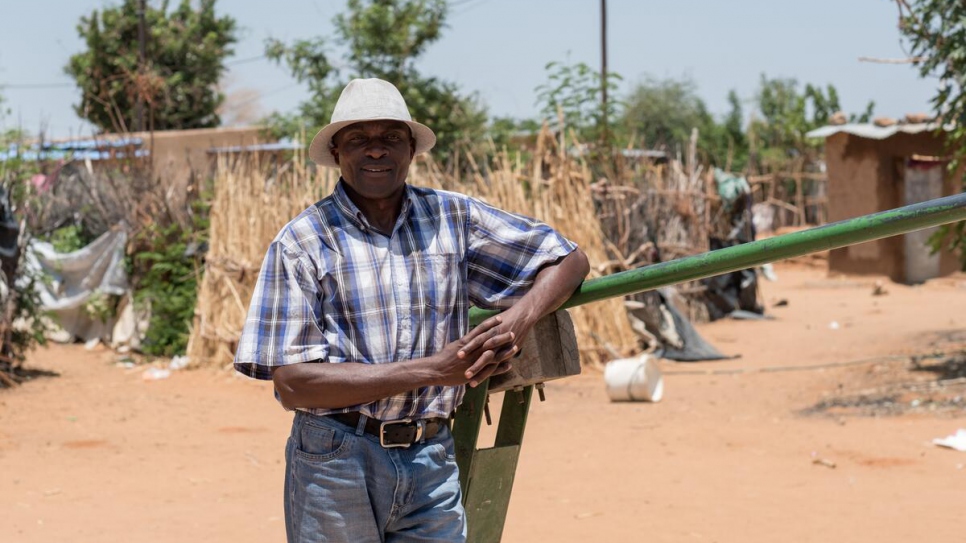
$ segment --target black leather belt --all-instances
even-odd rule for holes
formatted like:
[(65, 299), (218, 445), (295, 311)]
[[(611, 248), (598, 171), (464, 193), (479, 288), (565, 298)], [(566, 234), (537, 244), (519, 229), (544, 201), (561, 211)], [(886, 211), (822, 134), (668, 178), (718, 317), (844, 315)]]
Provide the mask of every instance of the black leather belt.
[[(378, 437), (381, 445), (385, 448), (405, 448), (424, 439), (431, 439), (438, 433), (443, 426), (448, 424), (448, 419), (444, 418), (412, 419), (404, 419), (392, 421), (382, 421), (372, 418), (367, 418), (364, 430), (368, 434)], [(346, 413), (327, 415), (341, 423), (354, 428), (358, 426), (359, 419), (362, 415), (359, 411)]]

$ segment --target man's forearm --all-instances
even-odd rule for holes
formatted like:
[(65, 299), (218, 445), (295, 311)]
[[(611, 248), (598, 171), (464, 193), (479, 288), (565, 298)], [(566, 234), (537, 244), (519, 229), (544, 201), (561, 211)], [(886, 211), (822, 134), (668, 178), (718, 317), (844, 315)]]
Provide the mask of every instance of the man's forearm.
[[(560, 307), (574, 292), (589, 272), (589, 263), (585, 254), (577, 249), (553, 265), (546, 267), (538, 273), (530, 290), (519, 301), (499, 315), (504, 319), (500, 331), (512, 334), (513, 340), (513, 352), (519, 352), (527, 335), (539, 319)], [(474, 387), (497, 372), (496, 366), (487, 366), (486, 361), (477, 361), (466, 373), (472, 376), (468, 384)]]
[(273, 380), (282, 404), (286, 409), (303, 408), (335, 409), (368, 403), (417, 389), (432, 382), (434, 377), (426, 358), (389, 364), (339, 363), (302, 363), (279, 367), (274, 370)]
[(554, 265), (544, 268), (537, 276), (532, 287), (524, 297), (511, 308), (525, 313), (525, 317), (532, 323), (555, 310), (567, 301), (588, 274), (590, 269), (587, 257), (579, 248)]
[(290, 364), (276, 368), (273, 373), (273, 381), (282, 403), (287, 409), (302, 408), (336, 409), (365, 404), (428, 386), (455, 386), (465, 384), (470, 377), (466, 372), (473, 363), (501, 363), (506, 357), (505, 353), (513, 340), (513, 333), (501, 331), (502, 315), (488, 319), (462, 337), (444, 346), (439, 352), (424, 358), (380, 364), (370, 364), (354, 362), (331, 363), (327, 362)]

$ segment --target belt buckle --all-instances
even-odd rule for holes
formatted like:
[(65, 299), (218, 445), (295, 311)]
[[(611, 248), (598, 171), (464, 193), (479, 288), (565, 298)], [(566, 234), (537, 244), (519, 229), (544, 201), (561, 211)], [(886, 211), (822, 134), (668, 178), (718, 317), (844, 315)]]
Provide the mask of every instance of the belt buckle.
[(384, 448), (409, 448), (412, 444), (420, 441), (424, 432), (425, 422), (421, 419), (415, 421), (416, 430), (416, 434), (412, 442), (408, 443), (386, 443), (386, 430), (387, 426), (402, 425), (412, 425), (414, 421), (410, 418), (406, 418), (390, 421), (382, 421), (380, 425), (379, 439), (380, 445)]

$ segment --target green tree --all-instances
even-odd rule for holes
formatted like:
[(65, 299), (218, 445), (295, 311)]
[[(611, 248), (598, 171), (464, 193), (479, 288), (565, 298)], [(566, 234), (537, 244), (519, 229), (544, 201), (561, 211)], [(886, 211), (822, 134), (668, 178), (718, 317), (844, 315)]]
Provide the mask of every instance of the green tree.
[(741, 103), (736, 93), (731, 91), (728, 97), (731, 108), (720, 124), (709, 111), (704, 101), (698, 96), (696, 83), (689, 78), (659, 80), (649, 76), (632, 89), (627, 99), (622, 123), (626, 132), (632, 134), (639, 145), (650, 148), (684, 152), (693, 129), (697, 127), (699, 134), (697, 146), (701, 161), (734, 170), (743, 169), (747, 157), (747, 145), (743, 127), (743, 115)]
[(329, 39), (322, 37), (297, 40), (288, 45), (277, 39), (266, 40), (266, 53), (269, 58), (286, 65), (297, 80), (308, 85), (310, 98), (299, 106), (297, 115), (274, 114), (269, 120), (277, 132), (285, 134), (296, 133), (302, 125), (314, 130), (328, 123), (339, 94), (350, 78), (380, 78), (393, 83), (403, 95), (415, 119), (431, 127), (437, 135), (436, 155), (447, 156), (458, 146), (474, 146), (484, 133), (487, 115), (474, 96), (461, 94), (455, 84), (422, 74), (415, 68), (415, 62), (441, 35), (448, 12), (446, 0), (348, 0), (347, 12), (334, 16), (335, 35), (331, 42), (345, 44), (344, 62), (335, 62)]
[[(553, 130), (561, 129), (561, 119), (567, 128), (573, 129), (581, 142), (596, 142), (602, 140), (604, 127), (604, 114), (601, 78), (601, 73), (584, 63), (569, 64), (555, 61), (545, 65), (548, 81), (537, 87), (537, 103), (541, 108), (540, 114), (546, 119)], [(609, 99), (607, 105), (607, 118), (609, 123), (617, 126), (618, 130), (608, 128), (608, 139), (611, 144), (619, 137), (619, 118), (623, 103), (616, 99), (618, 82), (623, 78), (617, 73), (610, 71), (607, 75), (607, 86)]]
[[(922, 78), (939, 77), (938, 89), (931, 101), (938, 120), (945, 127), (949, 152), (953, 158), (949, 170), (952, 175), (960, 174), (966, 152), (966, 4), (960, 0), (898, 0), (900, 20), (898, 28), (910, 47), (910, 51)], [(966, 221), (940, 229), (931, 239), (934, 250), (940, 249), (945, 240), (949, 240), (949, 248), (959, 254), (963, 269), (966, 270)], [(959, 179), (966, 190), (966, 179)]]
[(534, 140), (542, 127), (542, 124), (532, 119), (516, 119), (509, 117), (493, 117), (490, 121), (487, 130), (487, 135), (493, 142), (497, 149), (514, 147), (522, 140)]
[[(0, 151), (5, 151), (11, 140), (10, 135), (6, 129), (0, 123), (0, 147)], [(5, 105), (6, 99), (2, 93), (3, 87), (0, 87), (0, 122), (1, 123), (8, 114), (8, 110)]]
[(224, 60), (233, 53), (232, 45), (237, 41), (235, 20), (229, 16), (218, 17), (215, 13), (215, 0), (200, 0), (196, 10), (190, 0), (183, 0), (169, 13), (169, 0), (161, 0), (158, 5), (148, 4), (145, 10), (146, 42), (145, 63), (141, 66), (139, 46), (139, 0), (124, 0), (119, 6), (109, 7), (82, 17), (76, 29), (86, 45), (86, 50), (71, 57), (64, 71), (76, 81), (81, 93), (81, 101), (75, 107), (76, 113), (104, 131), (127, 131), (136, 129), (137, 102), (141, 100), (145, 128), (156, 130), (215, 127), (221, 122), (216, 110), (225, 98), (217, 89), (217, 83), (225, 71)]
[[(842, 110), (837, 90), (831, 83), (825, 88), (808, 84), (800, 92), (798, 80), (786, 78), (768, 78), (763, 73), (755, 101), (757, 110), (748, 130), (749, 138), (754, 141), (756, 152), (753, 165), (760, 171), (782, 171), (794, 165), (814, 162), (821, 152), (821, 141), (806, 138), (806, 133), (816, 128), (826, 125), (834, 114)], [(848, 115), (849, 122), (868, 122), (873, 114), (874, 102), (868, 102), (864, 113)]]

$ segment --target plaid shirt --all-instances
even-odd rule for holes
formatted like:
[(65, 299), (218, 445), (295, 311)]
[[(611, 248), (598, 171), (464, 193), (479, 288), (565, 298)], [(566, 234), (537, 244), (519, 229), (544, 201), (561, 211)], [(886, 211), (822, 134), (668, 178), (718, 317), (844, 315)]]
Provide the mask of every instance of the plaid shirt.
[[(307, 209), (282, 229), (270, 246), (264, 260), (235, 357), (235, 370), (252, 377), (270, 380), (273, 367), (308, 362), (385, 364), (430, 356), (467, 332), (469, 304), (484, 308), (505, 309), (527, 292), (540, 268), (569, 254), (576, 246), (541, 222), (499, 210), (467, 195), (407, 186), (401, 212), (389, 238), (373, 229), (345, 193), (341, 180), (333, 194)], [(382, 420), (418, 417), (448, 416), (462, 401), (464, 387), (429, 386), (370, 403), (338, 409), (307, 409), (318, 415), (354, 411)]]

